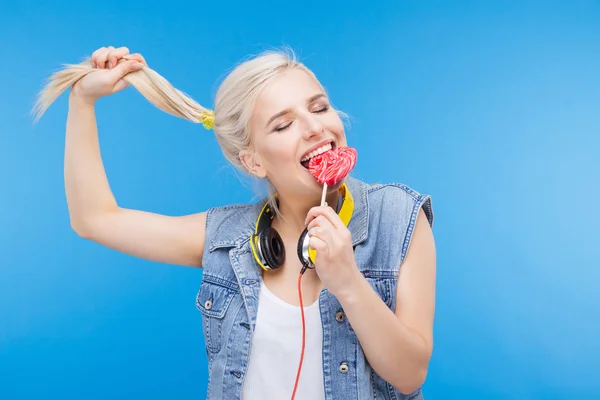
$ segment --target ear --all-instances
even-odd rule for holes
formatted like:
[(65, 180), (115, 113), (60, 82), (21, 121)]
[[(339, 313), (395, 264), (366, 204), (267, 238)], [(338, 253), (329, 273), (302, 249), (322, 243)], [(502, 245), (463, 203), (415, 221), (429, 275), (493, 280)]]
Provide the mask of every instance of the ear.
[(249, 149), (244, 149), (239, 154), (239, 158), (242, 164), (243, 164), (247, 171), (261, 179), (266, 177), (266, 171), (262, 164), (261, 160), (260, 155), (253, 150)]

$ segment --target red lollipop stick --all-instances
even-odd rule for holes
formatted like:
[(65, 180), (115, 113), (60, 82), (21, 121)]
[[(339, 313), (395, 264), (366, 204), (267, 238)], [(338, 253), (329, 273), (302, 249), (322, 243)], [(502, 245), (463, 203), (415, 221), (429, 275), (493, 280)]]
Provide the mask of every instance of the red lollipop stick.
[(312, 158), (309, 163), (309, 171), (318, 182), (324, 185), (321, 202), (321, 206), (325, 205), (325, 200), (327, 185), (332, 186), (344, 179), (355, 166), (357, 158), (357, 153), (355, 149), (350, 147), (340, 147), (335, 150), (331, 150)]

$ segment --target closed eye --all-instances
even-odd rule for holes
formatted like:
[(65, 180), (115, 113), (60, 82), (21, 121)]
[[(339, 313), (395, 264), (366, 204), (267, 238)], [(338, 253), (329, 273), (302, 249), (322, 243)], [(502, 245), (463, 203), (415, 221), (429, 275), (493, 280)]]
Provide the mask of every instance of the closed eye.
[[(325, 105), (320, 107), (313, 110), (312, 112), (315, 113), (324, 113), (328, 111), (329, 111), (330, 107), (329, 105)], [(293, 121), (283, 125), (279, 126), (274, 129), (275, 132), (280, 132), (284, 131), (290, 127), (292, 125)]]
[(274, 131), (279, 132), (283, 131), (290, 127), (292, 123), (291, 121), (290, 123), (289, 123), (285, 125), (280, 126), (274, 129)]

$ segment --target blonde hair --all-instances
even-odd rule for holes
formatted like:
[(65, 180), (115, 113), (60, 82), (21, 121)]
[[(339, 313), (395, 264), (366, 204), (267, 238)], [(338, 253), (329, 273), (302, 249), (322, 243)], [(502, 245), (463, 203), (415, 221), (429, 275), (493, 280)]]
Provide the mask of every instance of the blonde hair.
[[(163, 77), (147, 66), (124, 76), (124, 80), (139, 91), (147, 100), (160, 109), (172, 115), (197, 123), (203, 123), (205, 127), (213, 129), (225, 158), (238, 169), (245, 170), (240, 158), (240, 151), (250, 148), (251, 144), (250, 123), (256, 101), (260, 93), (271, 80), (282, 72), (296, 68), (304, 71), (314, 78), (321, 88), (325, 90), (316, 77), (305, 65), (298, 61), (294, 52), (287, 47), (280, 50), (270, 50), (243, 62), (230, 72), (220, 86), (216, 94), (214, 111), (204, 107), (187, 95), (174, 87)], [(36, 122), (56, 99), (67, 89), (88, 74), (96, 70), (89, 59), (79, 64), (67, 64), (49, 78), (47, 83), (40, 93), (34, 107)], [(278, 214), (278, 210), (274, 197), (274, 189), (269, 182), (269, 201)]]

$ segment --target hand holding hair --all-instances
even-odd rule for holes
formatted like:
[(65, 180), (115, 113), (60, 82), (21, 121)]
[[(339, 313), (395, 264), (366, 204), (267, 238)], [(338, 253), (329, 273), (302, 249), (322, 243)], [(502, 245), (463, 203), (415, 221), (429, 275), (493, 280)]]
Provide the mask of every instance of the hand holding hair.
[(80, 96), (92, 104), (101, 97), (115, 93), (132, 84), (147, 100), (160, 109), (172, 115), (198, 123), (202, 123), (206, 129), (212, 129), (214, 125), (214, 113), (171, 85), (165, 78), (150, 68), (140, 54), (129, 54), (129, 50), (125, 47), (116, 48), (111, 47), (97, 49), (90, 58), (78, 64), (66, 64), (63, 69), (56, 72), (49, 78), (48, 82), (39, 95), (34, 107), (35, 121), (38, 121), (51, 104), (69, 87), (73, 87), (73, 94)]

